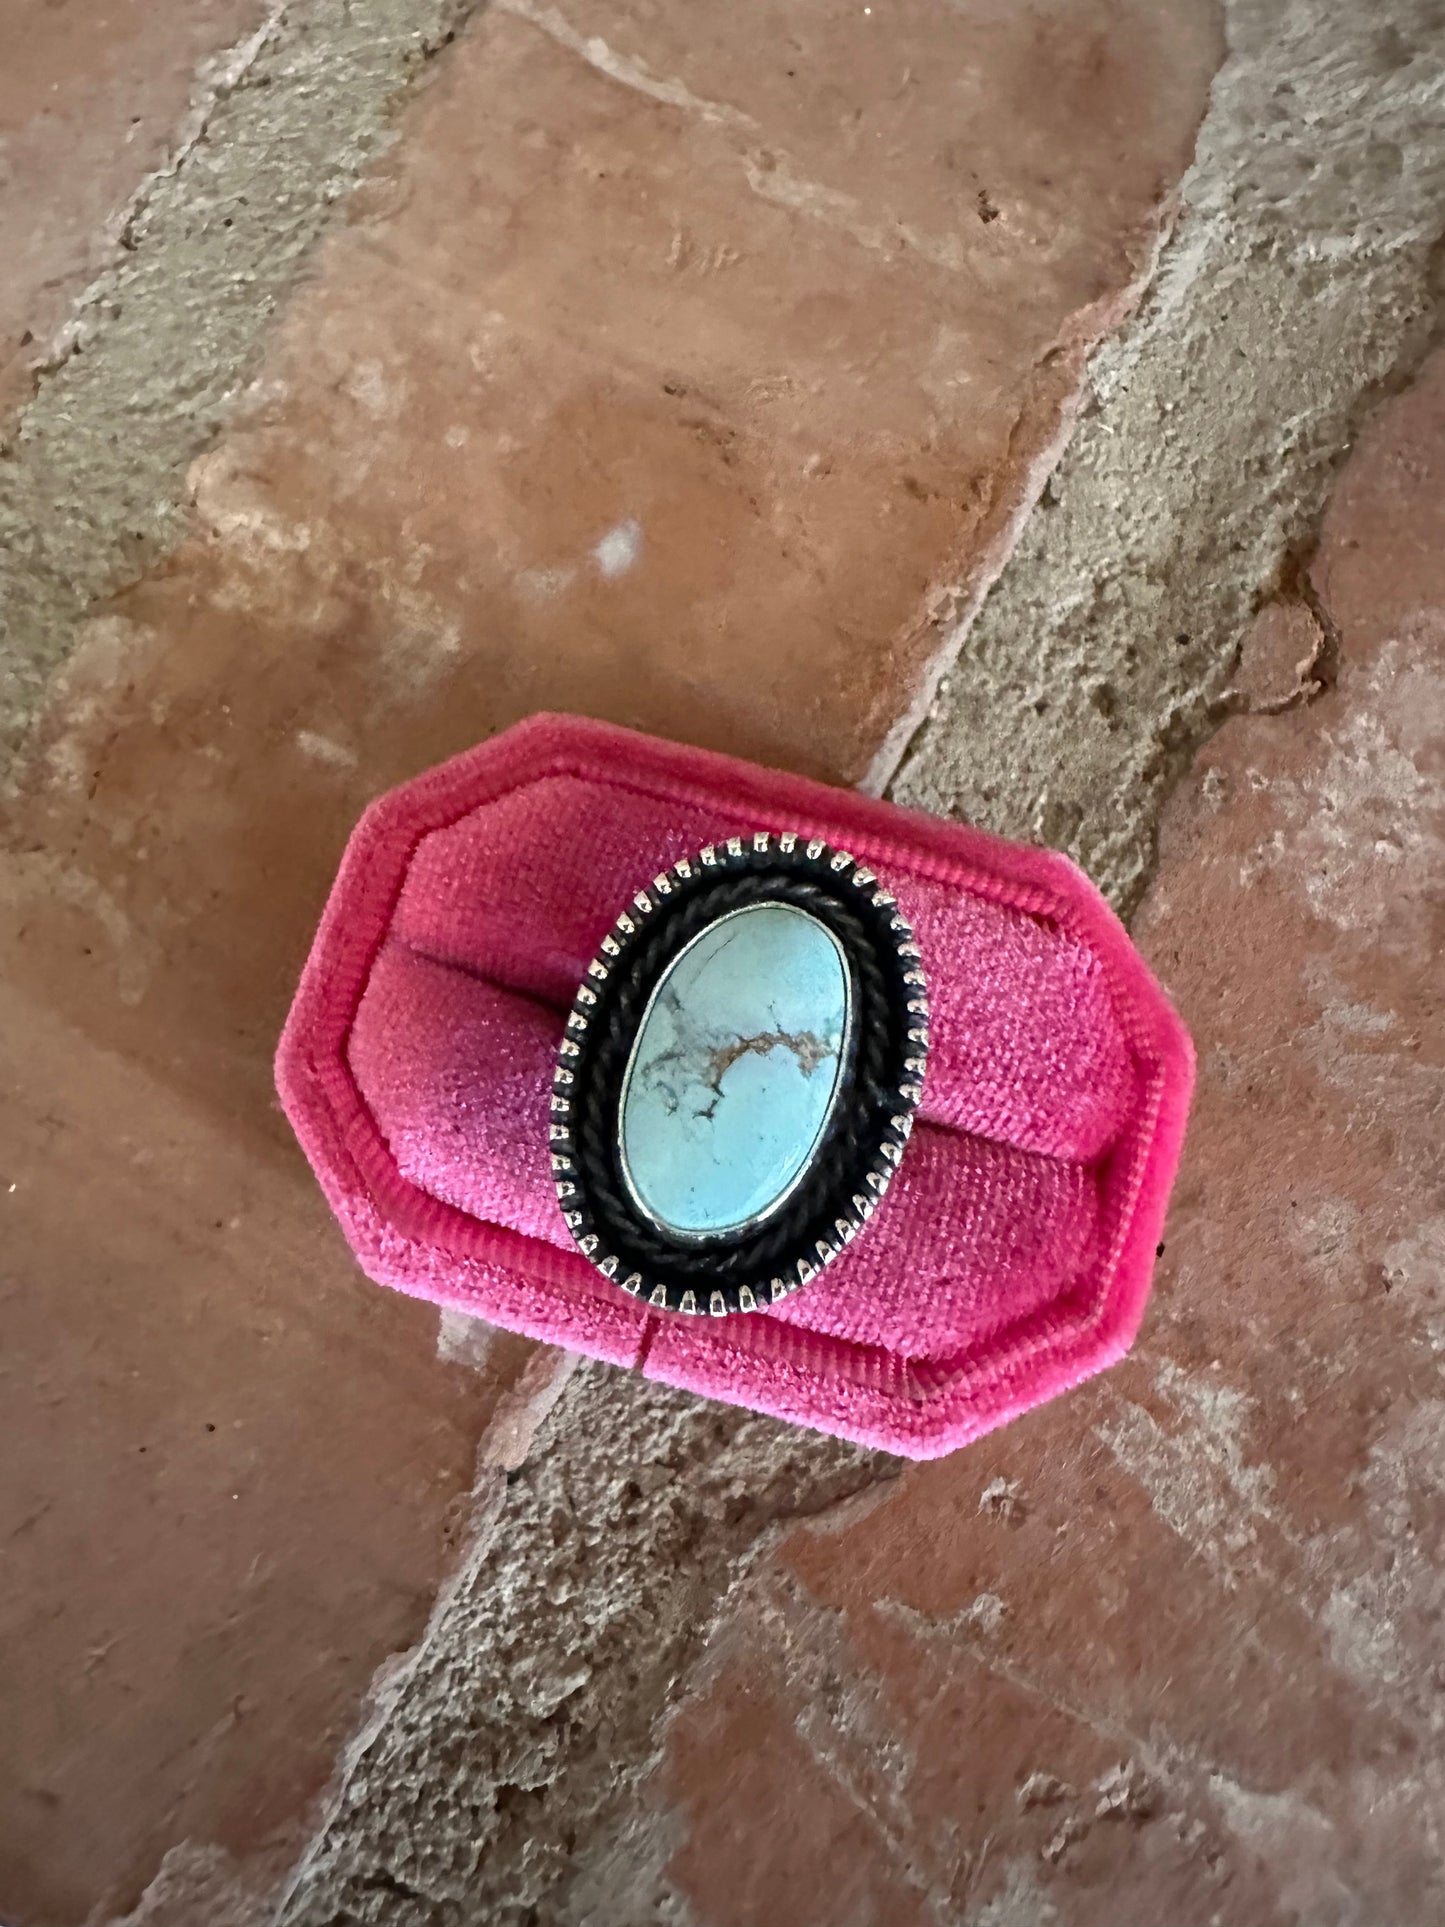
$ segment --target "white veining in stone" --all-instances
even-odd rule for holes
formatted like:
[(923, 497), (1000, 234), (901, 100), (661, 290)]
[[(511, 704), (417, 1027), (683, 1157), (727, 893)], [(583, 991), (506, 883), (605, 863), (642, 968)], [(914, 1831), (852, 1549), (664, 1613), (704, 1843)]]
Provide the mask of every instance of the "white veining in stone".
[(849, 1013), (849, 972), (841, 948), (822, 922), (789, 904), (763, 903), (737, 911), (705, 929), (676, 958), (657, 987), (638, 1031), (624, 1081), (620, 1121), (624, 1170), (635, 1200), (658, 1224), (687, 1235), (710, 1235), (736, 1228), (779, 1207), (803, 1176), (826, 1128), (838, 1087)]

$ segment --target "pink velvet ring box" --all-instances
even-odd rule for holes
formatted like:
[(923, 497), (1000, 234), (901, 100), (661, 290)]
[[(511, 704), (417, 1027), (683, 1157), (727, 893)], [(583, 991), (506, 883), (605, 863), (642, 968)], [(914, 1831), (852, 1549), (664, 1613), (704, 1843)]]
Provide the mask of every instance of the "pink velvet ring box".
[[(386, 795), (368, 809), (350, 840), (278, 1049), (279, 1096), (351, 1246), (373, 1280), (685, 1388), (918, 1459), (946, 1453), (1117, 1360), (1138, 1329), (1183, 1133), (1193, 1071), (1187, 1034), (1113, 913), (1068, 859), (786, 774), (573, 717), (538, 716)], [(894, 1182), (864, 1232), (811, 1284), (769, 1308), (713, 1319), (651, 1309), (600, 1276), (572, 1244), (552, 1183), (547, 1126), (556, 1048), (581, 976), (622, 906), (660, 870), (712, 843), (765, 830), (822, 838), (879, 874), (913, 927), (929, 981), (932, 1047), (915, 1129)]]

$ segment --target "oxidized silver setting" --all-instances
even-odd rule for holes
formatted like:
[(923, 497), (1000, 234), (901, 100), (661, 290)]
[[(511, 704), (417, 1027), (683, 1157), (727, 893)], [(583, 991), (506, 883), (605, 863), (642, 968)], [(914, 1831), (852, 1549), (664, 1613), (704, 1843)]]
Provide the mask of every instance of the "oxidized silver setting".
[[(911, 927), (878, 876), (848, 853), (795, 832), (763, 832), (727, 838), (657, 874), (624, 906), (587, 967), (567, 1016), (554, 1070), (548, 1120), (551, 1167), (559, 1208), (578, 1249), (606, 1280), (652, 1308), (702, 1316), (761, 1310), (811, 1283), (868, 1225), (902, 1161), (922, 1094), (928, 1059), (930, 1008), (922, 955)], [(806, 1243), (784, 1255), (766, 1277), (708, 1280), (707, 1250), (694, 1248), (698, 1277), (685, 1276), (691, 1262), (680, 1242), (663, 1278), (645, 1262), (627, 1262), (620, 1253), (629, 1233), (610, 1186), (601, 1186), (602, 1116), (621, 1096), (589, 1085), (597, 1026), (617, 1008), (611, 994), (642, 952), (657, 953), (659, 932), (683, 902), (695, 918), (706, 907), (709, 885), (726, 881), (787, 902), (790, 887), (825, 888), (842, 916), (867, 931), (871, 972), (887, 985), (887, 1077), (867, 1083), (869, 1150), (856, 1169), (845, 1172), (844, 1195), (829, 1200), (827, 1224), (809, 1223)], [(730, 1248), (735, 1241), (719, 1241), (714, 1257)], [(821, 1150), (809, 1172), (821, 1166)]]

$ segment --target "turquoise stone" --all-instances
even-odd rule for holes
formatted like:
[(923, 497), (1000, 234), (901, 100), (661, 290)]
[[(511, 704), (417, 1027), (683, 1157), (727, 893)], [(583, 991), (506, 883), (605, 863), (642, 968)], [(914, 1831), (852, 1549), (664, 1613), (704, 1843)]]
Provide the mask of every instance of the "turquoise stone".
[(839, 943), (821, 921), (790, 905), (763, 902), (726, 915), (702, 931), (670, 964), (649, 1002), (629, 1057), (620, 1105), (623, 1170), (636, 1202), (661, 1227), (685, 1235), (707, 1236), (738, 1228), (780, 1206), (804, 1174), (828, 1123), (839, 1086), (850, 1007), (850, 974)]

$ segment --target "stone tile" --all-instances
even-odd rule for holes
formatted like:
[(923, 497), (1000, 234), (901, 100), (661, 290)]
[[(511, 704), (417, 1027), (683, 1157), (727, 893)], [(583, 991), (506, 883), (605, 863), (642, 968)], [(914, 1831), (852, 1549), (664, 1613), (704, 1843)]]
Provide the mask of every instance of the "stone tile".
[(160, 6), (141, 0), (12, 0), (5, 13), (5, 59), (0, 65), (0, 257), (6, 264), (0, 287), (0, 423), (24, 392), (28, 367), (64, 318), (69, 301), (104, 264), (116, 245), (112, 227), (146, 177), (171, 157), (200, 80), (197, 70), (260, 26), (267, 12), (264, 0), (212, 0)]
[(842, 227), (884, 257), (916, 251), (963, 276), (957, 360), (970, 402), (976, 403), (986, 359), (968, 350), (978, 341), (992, 351), (997, 376), (1045, 351), (1067, 306), (1111, 295), (1128, 278), (1130, 253), (1154, 228), (1156, 199), (1176, 182), (1191, 152), (1199, 81), (1218, 65), (1223, 44), (1217, 9), (1188, 0), (1107, 10), (1052, 0), (1022, 8), (916, 0), (839, 7), (824, 0), (764, 0), (739, 34), (735, 16), (695, 0), (626, 0), (619, 7), (596, 0), (500, 0), (505, 11), (535, 22), (622, 82), (701, 116), (727, 133), (755, 194)]
[[(678, 1806), (691, 1820), (691, 1831), (671, 1870), (682, 1886), (712, 1888), (730, 1927), (776, 1927), (776, 1922), (814, 1918), (821, 1899), (832, 1921), (888, 1922), (890, 1927), (923, 1927), (928, 1917), (908, 1875), (881, 1856), (860, 1855), (855, 1849), (860, 1819), (857, 1792), (815, 1755), (808, 1730), (799, 1731), (798, 1703), (777, 1690), (776, 1677), (739, 1657), (709, 1695), (706, 1717), (679, 1734), (671, 1763)], [(785, 1832), (787, 1853), (755, 1852), (755, 1842)], [(718, 1862), (725, 1855), (729, 1872), (725, 1891), (717, 1891)]]
[[(752, 1796), (734, 1768), (736, 1663), (770, 1727), (803, 1734), (811, 1752), (786, 1829), (748, 1828), (748, 1890), (795, 1878), (791, 1850), (849, 1789), (860, 1813), (790, 1918), (834, 1921), (833, 1895), (907, 1885), (929, 1918), (1262, 1922), (1439, 1919), (1445, 1896), (1431, 1834), (1444, 1790), (1438, 1740), (1440, 1661), (1445, 1223), (1440, 1217), (1441, 944), (1445, 930), (1445, 705), (1437, 672), (1445, 627), (1445, 358), (1437, 356), (1412, 391), (1376, 417), (1338, 484), (1308, 585), (1331, 674), (1310, 703), (1228, 722), (1201, 754), (1169, 814), (1160, 872), (1139, 916), (1138, 935), (1192, 1024), (1202, 1068), (1192, 1135), (1142, 1346), (1116, 1373), (949, 1460), (912, 1471), (866, 1515), (795, 1532), (739, 1598), (694, 1695), (675, 1722), (661, 1801), (687, 1822), (670, 1870), (699, 1923), (732, 1922), (740, 1828)], [(1263, 660), (1298, 668), (1309, 630), (1291, 605), (1266, 624)]]
[(1230, 695), (1249, 712), (1266, 713), (1291, 706), (1319, 694), (1324, 685), (1321, 676), (1326, 672), (1327, 640), (1316, 614), (1301, 600), (1275, 597), (1259, 611), (1246, 632)]
[(0, 1905), (7, 1923), (77, 1921), (130, 1906), (168, 1848), (187, 1839), (266, 1866), (296, 1851), (296, 1829), (327, 1780), (377, 1666), (418, 1636), (469, 1510), (476, 1438), (527, 1356), (521, 1341), (502, 1340), (480, 1367), (438, 1362), (435, 1314), (356, 1279), (300, 1159), (257, 1151), (120, 1056), (86, 1044), (42, 1008), (3, 992), (0, 1130), (0, 1387), (6, 1473), (0, 1492), (0, 1667), (8, 1683), (0, 1743)]

